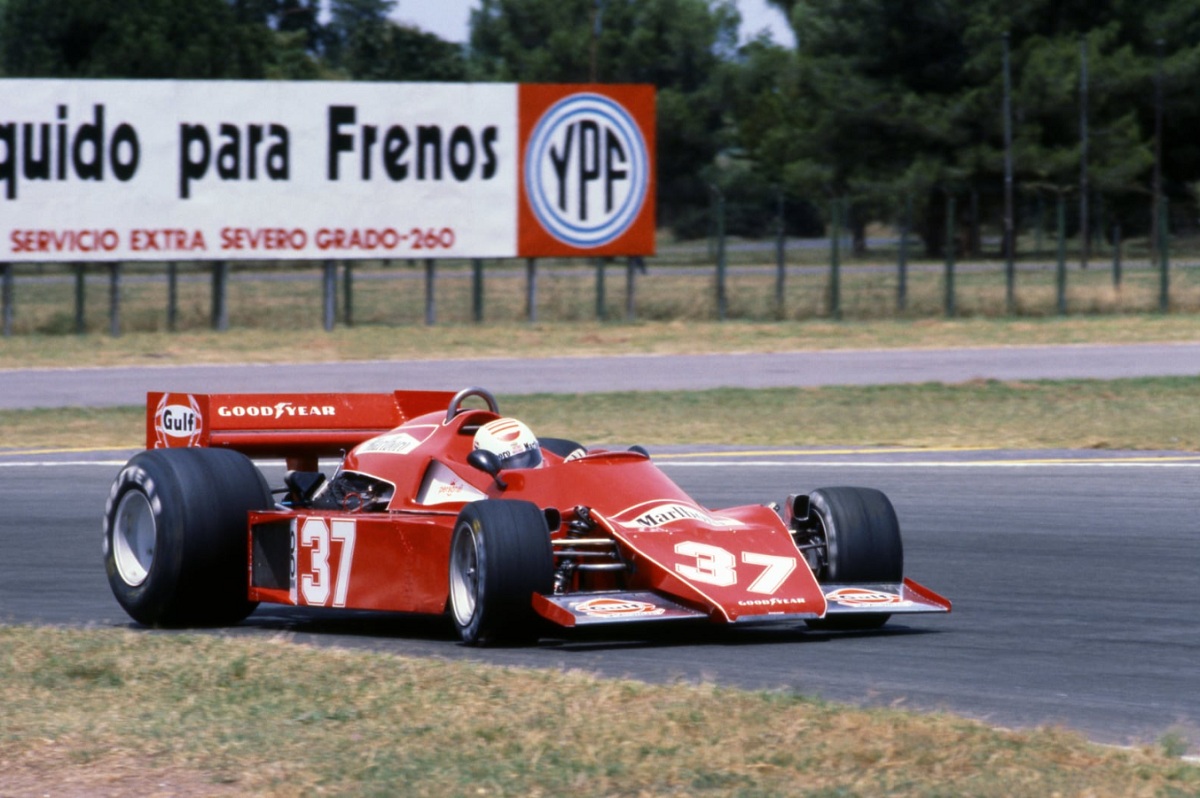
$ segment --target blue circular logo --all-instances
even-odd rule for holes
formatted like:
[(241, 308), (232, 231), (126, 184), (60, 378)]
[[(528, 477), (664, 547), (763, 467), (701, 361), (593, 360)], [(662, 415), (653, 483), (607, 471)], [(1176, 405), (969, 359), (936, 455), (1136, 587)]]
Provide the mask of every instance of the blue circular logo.
[(581, 248), (596, 248), (612, 242), (627, 230), (640, 213), (649, 187), (649, 153), (641, 130), (626, 109), (612, 99), (599, 94), (581, 93), (562, 99), (548, 109), (535, 126), (527, 149), (524, 174), (525, 188), (534, 214), (545, 230), (562, 243)]

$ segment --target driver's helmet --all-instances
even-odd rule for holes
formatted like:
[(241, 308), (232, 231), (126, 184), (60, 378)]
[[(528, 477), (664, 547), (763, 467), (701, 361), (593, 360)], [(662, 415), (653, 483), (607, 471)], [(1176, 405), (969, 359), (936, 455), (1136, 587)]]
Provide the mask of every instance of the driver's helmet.
[(543, 461), (540, 445), (530, 428), (521, 421), (511, 418), (500, 418), (483, 425), (476, 433), (474, 439), (474, 448), (493, 452), (499, 457), (501, 466), (505, 469), (539, 467)]

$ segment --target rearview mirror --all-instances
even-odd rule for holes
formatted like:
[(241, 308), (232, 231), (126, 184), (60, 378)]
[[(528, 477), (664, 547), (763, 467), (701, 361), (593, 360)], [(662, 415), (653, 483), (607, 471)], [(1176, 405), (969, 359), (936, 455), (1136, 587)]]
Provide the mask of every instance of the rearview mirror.
[(499, 475), (502, 467), (499, 456), (493, 452), (483, 449), (475, 449), (468, 455), (467, 461), (470, 465), (492, 476), (501, 489), (506, 489), (507, 485)]

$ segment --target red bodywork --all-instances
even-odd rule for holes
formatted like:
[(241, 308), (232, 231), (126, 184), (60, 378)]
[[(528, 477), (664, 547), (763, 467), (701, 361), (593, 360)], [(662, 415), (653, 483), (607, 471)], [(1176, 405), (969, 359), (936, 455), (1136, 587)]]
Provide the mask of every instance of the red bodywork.
[[(722, 622), (791, 618), (816, 619), (830, 612), (946, 612), (950, 602), (909, 580), (890, 586), (819, 585), (779, 513), (757, 504), (712, 511), (697, 504), (642, 452), (594, 450), (566, 457), (545, 450), (541, 468), (503, 471), (501, 481), (468, 463), (476, 429), (498, 416), (489, 410), (466, 409), (448, 418), (452, 392), (400, 391), (389, 394), (148, 394), (147, 447), (204, 446), (232, 448), (253, 457), (284, 458), (292, 470), (316, 471), (319, 458), (342, 457), (339, 469), (389, 484), (393, 489), (385, 507), (365, 509), (350, 496), (340, 510), (286, 509), (250, 513), (248, 547), (249, 599), (277, 604), (439, 614), (447, 608), (451, 535), (464, 504), (481, 499), (518, 499), (534, 503), (547, 514), (556, 559), (602, 560), (608, 567), (577, 570), (552, 593), (530, 597), (537, 613), (560, 625), (707, 617)], [(577, 507), (586, 507), (595, 533), (582, 540), (567, 535)]]

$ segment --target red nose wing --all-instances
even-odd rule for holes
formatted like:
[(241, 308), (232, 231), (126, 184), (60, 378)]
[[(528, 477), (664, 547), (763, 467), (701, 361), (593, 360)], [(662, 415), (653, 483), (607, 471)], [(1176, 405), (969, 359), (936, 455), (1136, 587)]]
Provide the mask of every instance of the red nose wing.
[(824, 615), (827, 602), (819, 585), (785, 529), (742, 524), (714, 528), (700, 523), (673, 523), (669, 527), (634, 529), (626, 525), (614, 524), (616, 537), (635, 553), (638, 567), (650, 570), (650, 582), (654, 589), (691, 601), (701, 599), (731, 622), (785, 616), (812, 618)]

